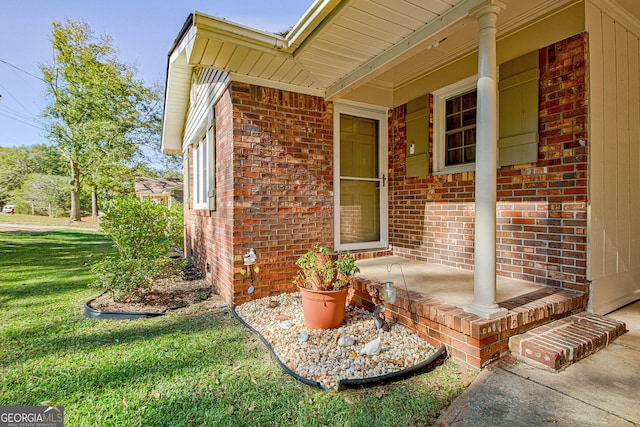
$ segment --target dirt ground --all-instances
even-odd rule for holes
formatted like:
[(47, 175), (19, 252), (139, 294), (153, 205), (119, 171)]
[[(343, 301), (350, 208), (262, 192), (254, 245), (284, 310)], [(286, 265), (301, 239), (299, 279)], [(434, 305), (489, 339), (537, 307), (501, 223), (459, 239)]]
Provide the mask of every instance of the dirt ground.
[(137, 312), (160, 313), (164, 312), (184, 309), (197, 303), (210, 300), (219, 304), (224, 304), (220, 297), (213, 293), (212, 287), (203, 279), (186, 280), (179, 278), (173, 280), (167, 279), (159, 280), (152, 288), (143, 302), (132, 302), (124, 303), (114, 301), (108, 292), (101, 295), (89, 302), (89, 306), (95, 309), (103, 311), (122, 312)]
[(190, 310), (197, 305), (199, 310), (226, 307), (226, 303), (220, 296), (215, 293), (213, 288), (203, 277), (202, 273), (191, 264), (182, 269), (181, 275), (175, 278), (158, 280), (141, 302), (115, 302), (109, 292), (102, 294), (90, 301), (88, 305), (96, 310), (118, 312), (129, 312), (162, 313), (172, 311), (181, 311)]

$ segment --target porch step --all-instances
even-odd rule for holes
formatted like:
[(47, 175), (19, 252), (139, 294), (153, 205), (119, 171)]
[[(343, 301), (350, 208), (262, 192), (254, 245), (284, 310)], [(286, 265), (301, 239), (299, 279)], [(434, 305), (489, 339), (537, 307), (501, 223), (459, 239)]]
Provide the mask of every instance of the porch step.
[(512, 353), (517, 357), (532, 365), (559, 370), (595, 352), (626, 332), (626, 323), (591, 313), (582, 312), (577, 314), (542, 325), (522, 334), (511, 337), (509, 341), (509, 347)]

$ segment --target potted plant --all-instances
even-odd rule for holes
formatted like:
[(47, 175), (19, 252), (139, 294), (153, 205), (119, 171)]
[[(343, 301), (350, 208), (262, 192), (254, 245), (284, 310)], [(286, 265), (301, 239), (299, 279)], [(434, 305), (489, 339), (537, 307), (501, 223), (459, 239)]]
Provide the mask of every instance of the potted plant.
[(306, 326), (311, 329), (330, 329), (339, 327), (344, 321), (346, 299), (349, 285), (354, 275), (359, 272), (359, 268), (355, 265), (355, 258), (349, 253), (340, 251), (332, 255), (328, 249), (317, 242), (313, 247), (295, 262), (299, 269), (294, 281), (301, 293), (303, 310)]

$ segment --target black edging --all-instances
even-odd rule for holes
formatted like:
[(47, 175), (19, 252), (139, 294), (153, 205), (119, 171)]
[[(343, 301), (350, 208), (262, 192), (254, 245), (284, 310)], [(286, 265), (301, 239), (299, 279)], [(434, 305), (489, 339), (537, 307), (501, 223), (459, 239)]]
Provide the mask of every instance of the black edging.
[(430, 357), (424, 361), (416, 365), (406, 368), (402, 370), (374, 377), (349, 379), (344, 379), (339, 381), (339, 390), (343, 389), (360, 387), (362, 388), (380, 384), (382, 383), (395, 381), (415, 374), (424, 369), (430, 365), (444, 354), (447, 348), (443, 345)]
[(282, 369), (287, 373), (296, 379), (308, 385), (320, 388), (326, 391), (328, 389), (319, 382), (303, 377), (290, 370), (278, 357), (275, 353), (272, 347), (268, 341), (255, 329), (241, 318), (237, 313), (234, 308), (230, 307), (231, 311), (238, 320), (246, 327), (256, 335), (257, 335), (269, 351), (272, 357), (280, 367)]
[[(363, 387), (368, 387), (405, 378), (424, 369), (440, 358), (446, 352), (446, 348), (443, 344), (431, 357), (418, 364), (402, 370), (379, 376), (366, 378), (344, 379), (339, 381), (338, 390), (349, 388)], [(329, 389), (319, 382), (301, 376), (292, 371), (278, 358), (269, 342), (254, 328), (242, 319), (237, 313), (234, 308), (229, 308), (235, 317), (246, 327), (256, 335), (257, 335), (269, 351), (272, 357), (281, 368), (287, 373), (296, 379), (308, 385), (321, 388), (325, 391)]]
[(90, 300), (84, 304), (84, 316), (89, 319), (106, 320), (108, 319), (113, 320), (134, 320), (144, 318), (158, 317), (163, 315), (167, 312), (124, 312), (104, 311), (92, 308), (89, 304), (97, 298), (107, 292), (106, 291), (96, 297)]

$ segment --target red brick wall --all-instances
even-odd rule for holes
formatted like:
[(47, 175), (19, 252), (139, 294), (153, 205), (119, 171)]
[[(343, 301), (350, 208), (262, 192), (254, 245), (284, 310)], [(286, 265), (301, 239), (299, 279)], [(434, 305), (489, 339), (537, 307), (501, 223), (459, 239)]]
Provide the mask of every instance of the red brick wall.
[[(331, 247), (333, 242), (333, 149), (332, 106), (321, 98), (234, 82), (216, 106), (216, 175), (217, 207), (216, 211), (201, 211), (185, 208), (186, 238), (187, 250), (202, 271), (208, 271), (207, 278), (228, 303), (238, 304), (247, 300), (294, 290), (292, 279), (296, 273), (295, 260), (317, 241)], [(254, 275), (254, 294), (247, 294), (252, 282), (248, 275), (242, 275), (243, 255), (252, 247), (257, 251), (260, 271)]]
[[(333, 106), (321, 98), (234, 82), (216, 106), (217, 161), (216, 166), (218, 207), (214, 212), (186, 210), (187, 248), (227, 302), (235, 303), (292, 290), (291, 280), (296, 271), (295, 259), (316, 242), (333, 247)], [(540, 141), (538, 163), (503, 167), (498, 172), (498, 274), (566, 288), (586, 290), (586, 254), (587, 148), (580, 143), (587, 138), (585, 35), (579, 35), (540, 50)], [(408, 178), (405, 172), (405, 105), (392, 110), (389, 117), (390, 131), (390, 239), (395, 254), (467, 269), (473, 268), (474, 173)], [(253, 295), (248, 294), (250, 279), (240, 274), (243, 254), (251, 247), (256, 249), (261, 270), (255, 277)]]
[[(528, 280), (542, 284), (586, 291), (586, 256), (587, 148), (580, 141), (587, 141), (586, 34), (580, 34), (540, 50), (539, 146), (537, 163), (504, 167), (498, 170), (497, 272), (503, 276)], [(473, 269), (474, 173), (418, 177), (406, 177), (405, 154), (405, 105), (392, 110), (390, 117), (390, 239), (396, 255), (468, 269)], [(429, 129), (430, 139), (434, 133)]]
[[(233, 127), (231, 98), (228, 92), (220, 99), (215, 108), (216, 131), (216, 211), (192, 210), (193, 200), (191, 195), (189, 206), (185, 206), (185, 237), (187, 254), (191, 256), (217, 292), (228, 302), (232, 302), (233, 294), (233, 230), (232, 226), (233, 208), (233, 144), (232, 131)], [(189, 193), (193, 195), (193, 180), (189, 179)], [(190, 159), (189, 164), (191, 169), (193, 162), (192, 151), (190, 147), (189, 152)]]
[[(292, 280), (297, 270), (295, 263), (298, 257), (317, 242), (333, 247), (333, 105), (317, 97), (233, 82), (231, 89), (234, 107), (233, 120), (234, 156), (233, 162), (234, 178), (233, 219), (233, 226), (235, 303), (294, 290)], [(242, 255), (252, 247), (256, 249), (260, 270), (254, 281), (255, 292), (252, 297), (246, 292), (251, 284), (249, 279), (238, 273), (243, 266)]]

